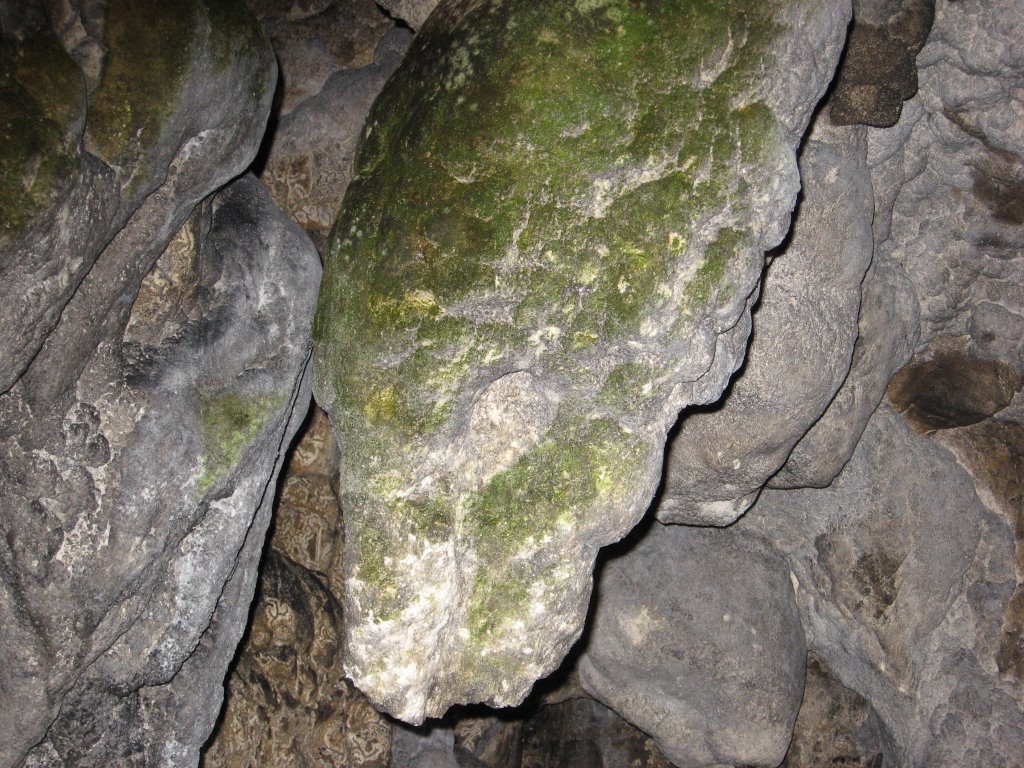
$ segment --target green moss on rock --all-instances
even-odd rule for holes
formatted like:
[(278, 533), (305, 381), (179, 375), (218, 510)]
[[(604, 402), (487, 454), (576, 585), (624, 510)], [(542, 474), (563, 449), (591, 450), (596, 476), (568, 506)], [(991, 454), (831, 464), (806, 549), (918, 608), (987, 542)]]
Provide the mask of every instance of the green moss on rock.
[(105, 15), (104, 40), (107, 50), (99, 83), (90, 100), (88, 128), (96, 148), (107, 161), (121, 165), (159, 142), (166, 121), (173, 115), (188, 73), (194, 51), (199, 8), (197, 0), (108, 0)]
[[(731, 0), (582, 0), (572, 3), (451, 1), (440, 4), (372, 109), (358, 147), (354, 177), (331, 235), (314, 328), (314, 386), (343, 443), (347, 522), (356, 532), (350, 575), (361, 583), (350, 620), (354, 636), (379, 639), (381, 616), (421, 619), (410, 581), (436, 578), (424, 592), (461, 597), (451, 650), (457, 696), (493, 693), (499, 677), (521, 679), (537, 672), (516, 644), (517, 634), (568, 604), (567, 591), (583, 589), (580, 569), (558, 570), (558, 552), (583, 553), (621, 533), (649, 501), (666, 399), (694, 353), (678, 328), (744, 304), (737, 287), (760, 257), (753, 237), (734, 228), (753, 192), (766, 193), (765, 166), (777, 167), (783, 142), (774, 115), (759, 98), (759, 78), (771, 67), (779, 1), (758, 4)], [(501, 377), (522, 372), (533, 383), (529, 393), (511, 388), (507, 404), (486, 396)], [(434, 575), (417, 570), (424, 554), (452, 572)]]
[(204, 449), (201, 459), (202, 473), (198, 482), (198, 490), (203, 493), (224, 477), (234, 468), (246, 448), (257, 436), (270, 418), (284, 403), (285, 395), (245, 395), (233, 392), (200, 397), (200, 420)]
[(40, 33), (0, 52), (0, 240), (12, 237), (52, 200), (73, 166), (75, 151), (73, 124), (82, 112), (85, 88), (82, 74), (52, 33)]

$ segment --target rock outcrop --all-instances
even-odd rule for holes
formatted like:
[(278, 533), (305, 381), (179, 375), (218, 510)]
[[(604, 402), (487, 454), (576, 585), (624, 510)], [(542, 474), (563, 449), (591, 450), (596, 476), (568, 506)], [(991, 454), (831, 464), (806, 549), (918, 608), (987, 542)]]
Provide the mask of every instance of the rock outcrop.
[(784, 558), (755, 538), (723, 531), (655, 524), (624, 552), (603, 561), (596, 589), (599, 597), (580, 667), (582, 687), (634, 724), (655, 737), (659, 749), (677, 766), (749, 765), (775, 768), (786, 754), (804, 687), (805, 647), (800, 617), (790, 588), (788, 567)]
[(245, 624), (281, 458), (308, 402), (309, 329), (320, 267), (309, 240), (277, 210), (258, 181), (246, 176), (212, 194), (245, 169), (257, 152), (272, 97), (275, 69), (272, 52), (244, 5), (109, 1), (102, 8), (90, 3), (3, 6), (2, 126), (3, 206), (0, 261), (3, 326), (0, 471), (0, 650), (0, 765), (193, 765), (220, 709), (221, 681)]
[(842, 129), (831, 126), (826, 119), (819, 119), (801, 150), (802, 201), (786, 248), (776, 255), (768, 269), (753, 320), (754, 330), (743, 366), (722, 402), (711, 408), (685, 413), (669, 447), (664, 491), (657, 504), (657, 515), (662, 522), (725, 526), (739, 517), (755, 500), (764, 484), (785, 464), (796, 444), (825, 412), (850, 371), (861, 308), (860, 288), (873, 251), (871, 224), (873, 200), (866, 158), (866, 138), (863, 128)]
[(596, 549), (623, 536), (641, 517), (658, 484), (666, 432), (683, 406), (715, 400), (742, 359), (765, 252), (783, 240), (798, 185), (794, 151), (837, 60), (850, 10), (839, 3), (804, 2), (721, 7), (685, 2), (640, 6), (623, 2), (580, 2), (569, 7), (521, 2), (487, 5), (455, 1), (437, 7), (370, 114), (356, 161), (356, 174), (334, 229), (316, 321), (315, 389), (343, 444), (342, 487), (346, 532), (346, 647), (348, 673), (377, 704), (410, 723), (441, 713), (455, 702), (514, 703), (559, 662), (583, 627)]

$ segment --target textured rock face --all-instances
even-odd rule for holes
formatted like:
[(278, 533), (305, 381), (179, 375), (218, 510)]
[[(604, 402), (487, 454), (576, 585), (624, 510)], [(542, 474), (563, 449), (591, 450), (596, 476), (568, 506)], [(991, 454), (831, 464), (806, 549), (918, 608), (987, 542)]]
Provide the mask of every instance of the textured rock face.
[(346, 201), (334, 231), (318, 313), (315, 387), (344, 444), (342, 479), (346, 532), (346, 646), (349, 674), (380, 706), (414, 723), (459, 701), (515, 702), (558, 662), (582, 628), (596, 548), (622, 536), (643, 513), (658, 482), (665, 433), (683, 406), (715, 400), (741, 360), (765, 251), (782, 240), (796, 189), (795, 145), (833, 69), (849, 12), (839, 3), (762, 4), (756, 9), (688, 3), (577, 3), (567, 10), (549, 4), (452, 2), (437, 8), (371, 113)]
[(1024, 711), (1017, 682), (996, 664), (1003, 646), (1004, 611), (1014, 591), (1013, 536), (1007, 520), (981, 504), (973, 481), (949, 452), (928, 438), (915, 435), (891, 409), (883, 405), (872, 418), (849, 465), (827, 490), (767, 491), (749, 515), (738, 523), (739, 530), (755, 530), (788, 555), (810, 649), (822, 658), (837, 678), (866, 698), (881, 721), (887, 758), (900, 765), (1013, 765), (1024, 739)]
[(824, 663), (815, 654), (809, 654), (802, 703), (786, 758), (779, 768), (815, 768), (828, 765), (840, 765), (855, 768), (882, 768), (883, 756), (876, 719), (864, 698), (836, 681)]
[(419, 29), (433, 10), (438, 4), (438, 0), (384, 0), (379, 4), (395, 18), (404, 22), (414, 29)]
[(258, 182), (246, 177), (212, 197), (211, 193), (244, 169), (257, 150), (273, 91), (273, 55), (244, 6), (231, 4), (109, 2), (101, 19), (91, 3), (67, 3), (49, 19), (36, 6), (3, 9), (3, 156), (2, 310), (4, 395), (0, 396), (0, 542), (0, 692), (0, 765), (179, 765), (194, 763), (220, 708), (220, 683), (246, 619), (280, 456), (307, 398), (308, 333), (319, 268), (309, 241), (277, 211)]
[(675, 764), (685, 766), (749, 765), (773, 768), (784, 758), (801, 699), (805, 656), (803, 632), (784, 559), (756, 539), (722, 531), (654, 525), (635, 546), (603, 563), (597, 589), (599, 596), (587, 646), (580, 663), (580, 680), (587, 691), (642, 729), (654, 735), (661, 751)]
[(657, 517), (664, 522), (721, 525), (731, 523), (751, 505), (765, 482), (785, 463), (794, 446), (825, 411), (850, 370), (860, 310), (860, 286), (872, 255), (871, 219), (873, 200), (866, 161), (866, 138), (862, 128), (844, 129), (831, 127), (826, 119), (818, 121), (803, 148), (800, 160), (803, 199), (788, 244), (768, 268), (759, 305), (754, 314), (754, 331), (743, 368), (722, 404), (712, 410), (685, 414), (669, 449), (664, 492), (657, 505)]
[(408, 47), (411, 38), (407, 31), (393, 30), (381, 36), (372, 59), (362, 67), (340, 70), (331, 74), (317, 93), (304, 100), (277, 122), (268, 150), (268, 158), (262, 177), (279, 205), (295, 220), (321, 242), (325, 240), (336, 216), (345, 190), (351, 178), (353, 157), (357, 139), (372, 102)]
[(374, 49), (379, 39), (391, 27), (391, 23), (372, 0), (246, 0), (249, 6), (267, 33), (279, 62), (282, 79), (280, 86), (280, 113), (285, 116), (306, 101), (320, 93), (330, 78), (340, 71), (358, 69), (371, 65), (374, 59)]
[(341, 650), (341, 607), (315, 575), (272, 548), (261, 564), (259, 585), (253, 619), (228, 685), (223, 719), (215, 740), (204, 754), (204, 768), (243, 768), (251, 766), (317, 765), (359, 768), (388, 768), (391, 727), (343, 676)]

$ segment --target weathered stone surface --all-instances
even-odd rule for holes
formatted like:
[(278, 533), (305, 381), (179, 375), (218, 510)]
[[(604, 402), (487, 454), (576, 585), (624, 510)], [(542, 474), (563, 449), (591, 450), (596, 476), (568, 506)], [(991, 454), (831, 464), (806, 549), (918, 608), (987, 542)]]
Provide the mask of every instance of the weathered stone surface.
[[(140, 280), (199, 198), (243, 170), (262, 131), (263, 119), (239, 115), (239, 108), (265, 115), (271, 94), (273, 61), (258, 28), (235, 3), (223, 3), (209, 13), (198, 0), (173, 7), (161, 2), (131, 3), (113, 0), (106, 5), (101, 66), (88, 54), (97, 45), (101, 18), (88, 18), (85, 2), (68, 3), (52, 29), (40, 3), (17, 3), (5, 12), (0, 91), (4, 116), (0, 131), (2, 192), (0, 277), (7, 297), (0, 325), (0, 393), (9, 389), (37, 354), (75, 366), (83, 359), (77, 348), (89, 350), (109, 331), (101, 319), (125, 292), (132, 298)], [(141, 254), (126, 271), (126, 252)], [(74, 341), (63, 338), (74, 327)]]
[(423, 25), (429, 15), (438, 4), (438, 0), (383, 0), (379, 3), (391, 15), (409, 25), (412, 29), (417, 30)]
[(331, 75), (320, 90), (278, 121), (268, 148), (268, 157), (262, 176), (276, 202), (306, 230), (325, 238), (332, 225), (351, 177), (353, 157), (358, 136), (374, 99), (398, 64), (409, 45), (412, 36), (405, 30), (392, 30), (380, 38), (374, 58), (363, 67), (338, 70)]
[(861, 284), (872, 254), (871, 217), (873, 202), (866, 160), (866, 139), (862, 129), (837, 129), (820, 118), (801, 150), (802, 199), (786, 249), (774, 258), (765, 277), (760, 302), (753, 315), (754, 330), (743, 367), (720, 406), (685, 414), (669, 448), (664, 489), (656, 507), (659, 521), (674, 523), (727, 525), (749, 508), (767, 479), (781, 467), (797, 442), (826, 410), (849, 371), (857, 332)]
[(852, 768), (882, 768), (884, 758), (879, 736), (872, 711), (864, 698), (842, 685), (831, 676), (827, 666), (812, 652), (808, 657), (804, 694), (790, 745), (785, 759), (779, 768), (818, 768), (822, 766), (848, 766)]
[[(5, 574), (0, 587), (5, 616), (0, 638), (6, 661), (3, 670), (3, 765), (162, 765), (194, 763), (219, 710), (222, 678), (245, 623), (273, 495), (273, 482), (288, 436), (297, 426), (309, 391), (304, 376), (318, 263), (309, 241), (277, 211), (258, 182), (246, 177), (197, 208), (189, 225), (198, 232), (191, 260), (198, 276), (192, 303), (137, 306), (126, 330), (104, 340), (87, 359), (83, 375), (64, 383), (59, 397), (46, 399), (22, 377), (1, 401), (5, 463), (2, 479)], [(174, 272), (170, 249), (151, 277)], [(28, 373), (41, 377), (44, 358), (36, 358)], [(167, 321), (185, 311), (182, 325)]]
[(1006, 679), (1024, 681), (1024, 508), (1022, 486), (1024, 479), (1024, 438), (1024, 407), (1018, 398), (1013, 407), (996, 419), (991, 419), (960, 429), (951, 429), (934, 434), (957, 458), (970, 473), (980, 496), (990, 508), (1004, 515), (1012, 529), (1016, 548), (1015, 559), (1017, 582), (1016, 589), (1004, 609), (996, 662), (1000, 674)]
[(580, 680), (591, 694), (655, 738), (659, 748), (674, 764), (693, 767), (726, 765), (777, 766), (785, 756), (804, 687), (805, 650), (803, 633), (785, 559), (753, 537), (726, 530), (665, 526), (655, 523), (633, 547), (603, 563), (597, 588), (598, 600), (587, 646), (580, 662)]
[[(908, 104), (905, 117), (894, 131), (871, 132), (870, 160), (878, 196), (876, 235), (879, 252), (901, 262), (913, 283), (921, 308), (921, 334), (917, 344), (918, 353), (936, 337), (970, 336), (970, 356), (990, 359), (994, 351), (1020, 369), (1024, 361), (1012, 353), (1020, 339), (1007, 337), (1013, 332), (1012, 318), (1024, 315), (1024, 266), (1017, 256), (1024, 243), (1023, 217), (1019, 215), (1024, 175), (1020, 159), (1024, 152), (1024, 122), (1012, 116), (1020, 111), (1019, 98), (1024, 71), (1024, 52), (1016, 42), (1021, 29), (1019, 9), (1013, 2), (987, 4), (983, 10), (970, 4), (939, 3), (932, 36), (918, 58), (921, 85), (919, 97)], [(1000, 307), (1008, 321), (1005, 326), (991, 323), (993, 305)]]
[(397, 722), (392, 729), (391, 758), (391, 768), (476, 768), (480, 765), (467, 753), (461, 752), (457, 757), (454, 730), (450, 725), (440, 723), (414, 728)]
[[(671, 764), (659, 750), (651, 738), (625, 721), (612, 710), (589, 698), (581, 698), (543, 707), (525, 723), (521, 768), (585, 768), (621, 766), (631, 768), (672, 768)], [(519, 768), (518, 764), (508, 768)]]
[(225, 709), (217, 733), (204, 754), (204, 768), (246, 768), (250, 766), (311, 765), (326, 768), (388, 768), (392, 727), (344, 677), (341, 658), (341, 606), (315, 575), (272, 548), (262, 562), (254, 614), (227, 686)]
[[(5, 5), (4, 32), (5, 82), (4, 130), (18, 135), (4, 146), (5, 206), (13, 202), (23, 221), (5, 220), (2, 249), (4, 395), (0, 399), (2, 530), (0, 717), (0, 765), (29, 762), (81, 765), (192, 759), (216, 715), (218, 682), (243, 625), (268, 507), (260, 506), (300, 385), (309, 302), (282, 306), (279, 292), (316, 286), (316, 264), (298, 267), (309, 245), (277, 218), (247, 182), (219, 200), (217, 213), (206, 203), (166, 255), (140, 301), (136, 340), (127, 329), (145, 277), (198, 201), (243, 169), (256, 151), (270, 102), (274, 70), (272, 54), (245, 9), (226, 2), (210, 12), (201, 4), (124, 3), (115, 0), (102, 9), (69, 2), (50, 23), (37, 4)], [(227, 237), (245, 241), (238, 228), (253, 215), (264, 215), (265, 246), (250, 241), (245, 263)], [(264, 303), (281, 314), (270, 332), (252, 325), (251, 288), (265, 290)], [(47, 182), (40, 174), (57, 156), (67, 161)], [(242, 350), (229, 347), (249, 333)], [(196, 290), (184, 308), (176, 300)], [(229, 378), (248, 370), (242, 383)], [(200, 234), (189, 254), (188, 238)]]
[(344, 446), (347, 671), (377, 704), (413, 723), (463, 701), (518, 702), (536, 678), (552, 670), (582, 629), (596, 549), (620, 537), (640, 518), (658, 482), (665, 433), (683, 406), (715, 400), (742, 357), (765, 250), (779, 243), (787, 228), (797, 183), (793, 150), (833, 69), (850, 10), (838, 2), (708, 6), (689, 2), (638, 5), (615, 1), (560, 7), (549, 4), (451, 2), (437, 8), (370, 115), (346, 201), (334, 231), (318, 313), (315, 386)]
[(864, 697), (879, 717), (886, 761), (901, 765), (949, 766), (1014, 764), (1024, 742), (1024, 709), (1019, 686), (997, 668), (1005, 609), (1018, 581), (1013, 566), (1013, 535), (1007, 520), (986, 508), (976, 494), (974, 484), (950, 453), (927, 438), (918, 436), (886, 405), (874, 414), (849, 464), (828, 489), (796, 491), (766, 491), (748, 515), (729, 531), (757, 531), (787, 554), (810, 649), (820, 656), (840, 682)]
[(972, 358), (961, 347), (961, 339), (935, 339), (925, 358), (920, 358), (900, 371), (891, 381), (887, 391), (890, 402), (918, 431), (925, 432), (966, 426), (980, 422), (1006, 408), (1024, 384), (1024, 378), (1011, 363)]
[(460, 717), (454, 724), (456, 745), (470, 755), (486, 768), (521, 768), (523, 752), (523, 731), (525, 715), (514, 717), (498, 715)]
[(372, 0), (245, 0), (266, 31), (276, 53), (281, 72), (280, 95), (280, 115), (286, 115), (306, 100), (317, 95), (331, 76), (340, 71), (359, 69), (370, 65), (374, 59), (374, 49), (381, 38), (393, 25)]
[(343, 529), (340, 523), (341, 512), (338, 489), (339, 448), (325, 413), (314, 404), (282, 474), (270, 537), (270, 546), (300, 566), (317, 574), (338, 600), (342, 600), (343, 584), (340, 579), (328, 580), (339, 570), (338, 563), (343, 553)]
[(921, 354), (936, 337), (965, 338), (968, 358), (1001, 361), (1021, 371), (1024, 363), (1019, 332), (1024, 321), (1024, 275), (1018, 254), (1024, 242), (1018, 214), (1024, 146), (1024, 121), (1006, 118), (1017, 108), (1024, 71), (1024, 56), (1015, 42), (1021, 29), (1014, 2), (988, 4), (983, 10), (970, 4), (938, 3), (931, 37), (917, 58), (920, 86), (918, 96), (907, 103), (899, 123), (890, 130), (869, 132), (869, 160), (875, 197), (875, 257), (864, 285), (860, 330), (851, 373), (825, 415), (797, 445), (786, 466), (770, 483), (777, 487), (826, 486), (847, 461), (860, 434), (892, 375), (916, 352)]
[(849, 374), (823, 415), (796, 444), (782, 468), (769, 481), (769, 487), (784, 488), (827, 487), (849, 460), (870, 417), (883, 398), (889, 380), (910, 358), (918, 337), (919, 309), (912, 283), (900, 265), (876, 253), (873, 263), (864, 279), (857, 339)]

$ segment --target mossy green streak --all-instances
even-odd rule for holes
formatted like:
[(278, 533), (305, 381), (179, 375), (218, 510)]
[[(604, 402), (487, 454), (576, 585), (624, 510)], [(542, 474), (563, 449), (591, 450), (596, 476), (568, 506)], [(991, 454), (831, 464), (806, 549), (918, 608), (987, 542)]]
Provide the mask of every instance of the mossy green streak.
[(85, 84), (80, 71), (52, 33), (40, 33), (0, 52), (0, 241), (14, 235), (52, 199), (73, 163), (75, 137), (69, 133), (84, 104)]
[(108, 49), (99, 84), (90, 101), (89, 131), (97, 148), (105, 160), (119, 164), (133, 160), (136, 152), (144, 152), (158, 142), (166, 120), (173, 114), (193, 56), (199, 10), (198, 0), (108, 0), (105, 19), (104, 41)]
[[(491, 16), (485, 25), (460, 16), (460, 4), (423, 33), (373, 109), (360, 144), (356, 173), (332, 236), (315, 330), (320, 380), (344, 401), (335, 419), (343, 432), (381, 430), (380, 410), (372, 404), (389, 388), (394, 426), (407, 436), (431, 431), (443, 423), (444, 406), (463, 385), (479, 341), (483, 299), (494, 298), (505, 333), (488, 341), (494, 360), (518, 351), (530, 334), (552, 325), (563, 333), (550, 350), (584, 351), (596, 341), (638, 333), (642, 319), (660, 300), (695, 221), (728, 202), (727, 183), (740, 163), (751, 163), (778, 139), (770, 111), (761, 103), (743, 101), (768, 52), (773, 33), (769, 7), (741, 2), (612, 2), (601, 3), (488, 3), (473, 13)], [(709, 293), (709, 274), (696, 277), (695, 295)]]
[(284, 403), (285, 395), (246, 395), (234, 392), (200, 397), (200, 421), (203, 439), (202, 474), (198, 483), (199, 492), (204, 492), (229, 473), (234, 467), (249, 444), (255, 439), (269, 419)]

